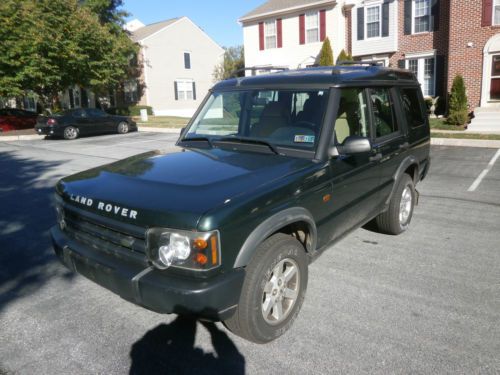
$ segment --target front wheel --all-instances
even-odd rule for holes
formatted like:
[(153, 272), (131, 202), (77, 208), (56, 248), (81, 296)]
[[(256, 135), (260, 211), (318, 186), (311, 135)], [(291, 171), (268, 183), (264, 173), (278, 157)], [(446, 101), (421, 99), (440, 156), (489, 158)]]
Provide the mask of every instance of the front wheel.
[(125, 134), (129, 132), (129, 126), (127, 122), (120, 122), (117, 127), (117, 132), (120, 134)]
[(254, 256), (247, 268), (239, 303), (233, 316), (224, 322), (227, 328), (239, 336), (256, 343), (264, 343), (274, 340), (283, 334), (289, 329), (299, 312), (304, 299), (308, 280), (307, 257), (301, 244), (291, 236), (279, 233), (269, 238), (258, 247)]
[(407, 174), (403, 174), (390, 201), (387, 211), (379, 215), (376, 219), (377, 226), (380, 231), (384, 233), (396, 235), (405, 231), (409, 226), (412, 216), (416, 199), (415, 187), (412, 178)]
[(63, 134), (64, 139), (68, 140), (72, 140), (77, 138), (78, 136), (78, 129), (72, 126), (69, 126), (65, 128)]

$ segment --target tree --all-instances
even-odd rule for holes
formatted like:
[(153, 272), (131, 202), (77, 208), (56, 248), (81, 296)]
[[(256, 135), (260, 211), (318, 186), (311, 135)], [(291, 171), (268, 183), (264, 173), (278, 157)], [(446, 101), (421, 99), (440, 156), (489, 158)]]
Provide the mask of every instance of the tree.
[[(225, 50), (224, 54), (223, 61), (214, 68), (213, 76), (215, 81), (223, 80), (231, 77), (234, 72), (245, 67), (244, 56), (244, 50), (243, 46), (236, 46), (234, 47), (224, 48)], [(240, 76), (244, 76), (244, 72), (242, 72), (237, 75)]]
[(116, 23), (102, 23), (98, 14), (77, 0), (25, 0), (21, 2), (14, 0), (1, 0), (0, 5), (0, 41), (0, 96), (8, 97), (19, 96), (31, 91), (35, 92), (43, 106), (54, 105), (61, 91), (75, 84), (90, 88), (96, 92), (103, 92), (127, 78), (130, 74), (129, 59), (139, 50), (124, 31), (117, 32)]
[(333, 54), (330, 42), (328, 37), (326, 37), (323, 43), (319, 56), (319, 65), (322, 66), (331, 66), (334, 64), (333, 61)]
[(353, 61), (353, 60), (352, 56), (346, 53), (344, 49), (342, 49), (337, 58), (337, 59), (336, 63), (338, 64), (343, 61)]
[(454, 79), (452, 84), (449, 102), (449, 115), (446, 121), (450, 124), (457, 125), (464, 125), (468, 120), (468, 109), (467, 104), (468, 102), (465, 85), (462, 75), (456, 75)]

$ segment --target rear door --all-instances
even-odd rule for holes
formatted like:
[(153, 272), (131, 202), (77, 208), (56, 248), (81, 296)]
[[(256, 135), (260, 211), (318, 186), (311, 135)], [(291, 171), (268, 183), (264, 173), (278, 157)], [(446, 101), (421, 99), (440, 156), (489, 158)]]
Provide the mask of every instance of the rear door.
[(374, 160), (375, 158), (380, 172), (381, 182), (380, 180), (381, 200), (388, 198), (394, 184), (394, 178), (396, 171), (407, 154), (409, 149), (409, 143), (405, 123), (399, 120), (402, 116), (397, 116), (399, 109), (397, 99), (397, 89), (389, 87), (373, 87), (368, 90), (369, 100), (370, 114), (372, 121), (372, 131), (374, 135), (373, 146)]
[[(380, 203), (379, 185), (380, 181), (380, 171), (377, 167), (378, 161), (373, 159), (372, 151), (350, 155), (340, 155), (330, 159), (329, 164), (331, 176), (332, 190), (329, 225), (325, 226), (327, 228), (329, 240), (335, 239), (364, 222), (375, 214)], [(359, 88), (342, 88), (340, 98), (339, 107), (334, 126), (333, 142), (337, 145), (342, 145), (347, 137), (354, 136), (359, 136), (371, 139), (371, 133), (368, 98), (366, 90)]]

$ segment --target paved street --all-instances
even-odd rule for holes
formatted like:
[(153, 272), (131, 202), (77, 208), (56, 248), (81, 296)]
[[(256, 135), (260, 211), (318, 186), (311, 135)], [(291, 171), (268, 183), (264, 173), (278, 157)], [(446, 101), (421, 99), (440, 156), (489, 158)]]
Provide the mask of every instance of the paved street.
[(51, 374), (191, 373), (198, 374), (220, 373), (243, 374), (410, 373), (499, 374), (500, 367), (500, 158), (493, 164), (497, 149), (487, 149), (435, 146), (432, 150), (433, 163), (429, 176), (418, 187), (420, 199), (409, 231), (400, 236), (386, 236), (361, 228), (324, 253), (310, 268), (308, 291), (301, 313), (290, 331), (278, 340), (266, 345), (255, 345), (233, 335), (220, 324), (200, 323), (151, 312), (131, 304), (60, 265), (52, 251), (48, 231), (56, 220), (52, 204), (53, 187), (60, 177), (152, 149), (174, 150), (175, 134), (134, 133), (123, 136), (113, 135), (79, 139), (75, 141), (47, 140), (0, 142), (0, 373)]

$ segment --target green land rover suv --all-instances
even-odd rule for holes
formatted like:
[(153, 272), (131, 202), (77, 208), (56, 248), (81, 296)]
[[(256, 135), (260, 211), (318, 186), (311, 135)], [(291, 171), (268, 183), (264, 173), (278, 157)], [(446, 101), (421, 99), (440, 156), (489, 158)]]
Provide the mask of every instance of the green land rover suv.
[(214, 86), (177, 141), (178, 151), (166, 154), (156, 150), (63, 178), (56, 186), (56, 204), (58, 223), (51, 231), (55, 252), (66, 266), (132, 302), (159, 313), (190, 314), (204, 319), (221, 320), (235, 334), (257, 343), (269, 342), (286, 332), (297, 316), (305, 297), (308, 278), (308, 264), (346, 234), (371, 221), (384, 233), (396, 235), (408, 228), (417, 199), (416, 184), (424, 178), (429, 168), (430, 133), (426, 109), (418, 82), (412, 72), (369, 65), (342, 65), (333, 67), (288, 71), (221, 81)]

